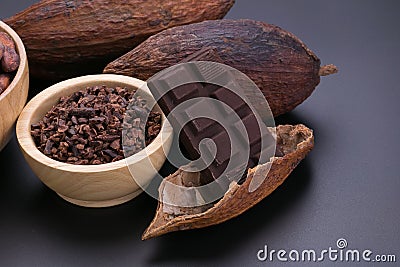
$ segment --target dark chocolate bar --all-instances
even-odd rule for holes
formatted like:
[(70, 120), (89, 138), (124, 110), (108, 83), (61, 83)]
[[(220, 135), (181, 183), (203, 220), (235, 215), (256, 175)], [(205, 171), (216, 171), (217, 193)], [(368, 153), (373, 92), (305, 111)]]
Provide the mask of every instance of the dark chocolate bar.
[[(226, 88), (235, 88), (239, 91), (234, 74), (217, 64), (211, 65), (204, 62), (190, 63), (178, 66), (171, 71), (165, 71), (158, 74), (148, 80), (147, 84), (162, 110), (168, 117), (176, 133), (180, 130), (179, 140), (188, 152), (191, 160), (196, 162), (202, 170), (202, 184), (206, 184), (214, 180), (219, 181), (219, 177), (224, 174), (225, 178), (222, 187), (226, 189), (232, 179), (237, 181), (247, 174), (247, 169), (256, 166), (259, 162), (261, 149), (269, 150), (274, 148), (261, 146), (261, 137), (273, 144), (273, 138), (269, 131), (261, 131), (261, 126), (252, 110), (242, 98), (234, 92)], [(205, 55), (207, 60), (214, 52), (208, 50), (199, 52), (195, 57), (191, 57), (191, 61), (203, 61)], [(234, 164), (230, 167), (226, 173), (228, 164)], [(198, 81), (185, 84), (186, 81)], [(173, 110), (179, 106), (179, 112)], [(205, 117), (199, 118), (199, 114)], [(244, 153), (247, 150), (249, 154)]]

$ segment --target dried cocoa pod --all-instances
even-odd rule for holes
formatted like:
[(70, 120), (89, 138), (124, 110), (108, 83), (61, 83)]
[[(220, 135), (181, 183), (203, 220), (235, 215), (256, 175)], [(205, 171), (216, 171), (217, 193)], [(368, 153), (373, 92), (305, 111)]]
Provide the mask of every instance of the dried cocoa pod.
[[(248, 170), (247, 178), (244, 183), (240, 185), (234, 182), (230, 186), (229, 190), (225, 194), (223, 198), (214, 204), (206, 206), (191, 208), (183, 208), (170, 206), (166, 206), (162, 201), (166, 181), (180, 185), (185, 185), (184, 179), (188, 179), (184, 172), (180, 170), (166, 178), (162, 183), (159, 190), (160, 194), (160, 199), (155, 217), (144, 233), (141, 239), (145, 240), (175, 231), (201, 228), (221, 223), (237, 216), (254, 206), (271, 193), (280, 185), (281, 185), (302, 159), (312, 150), (314, 143), (313, 133), (312, 130), (303, 125), (284, 125), (276, 127), (277, 141), (277, 145), (284, 156), (274, 157), (271, 161), (267, 163)], [(260, 186), (254, 191), (250, 192), (249, 187), (253, 179), (256, 180), (264, 178)]]
[(320, 67), (320, 60), (305, 44), (292, 34), (276, 26), (251, 20), (220, 20), (218, 21), (209, 21), (172, 28), (153, 36), (131, 51), (107, 65), (104, 72), (122, 74), (146, 80), (156, 73), (181, 61), (192, 54), (206, 47), (213, 47), (224, 63), (241, 71), (249, 76), (260, 88), (268, 101), (272, 111), (275, 116), (288, 112), (304, 101), (313, 91), (320, 81), (320, 74), (328, 75), (337, 71), (333, 65)]
[(203, 0), (159, 1), (137, 0), (118, 1), (98, 0), (66, 1), (62, 0), (43, 0), (10, 18), (5, 20), (21, 37), (26, 47), (30, 65), (30, 73), (37, 78), (59, 80), (84, 74), (101, 72), (105, 65), (113, 59), (124, 54), (152, 35), (170, 27), (198, 22), (205, 20), (220, 19), (227, 13), (234, 3), (234, 0)]
[(0, 94), (5, 90), (6, 90), (9, 85), (10, 85), (11, 81), (11, 75), (7, 74), (0, 74)]
[(7, 46), (6, 46), (4, 51), (3, 56), (1, 60), (1, 65), (4, 72), (13, 72), (13, 71), (17, 70), (20, 64), (20, 58), (18, 54), (14, 49)]

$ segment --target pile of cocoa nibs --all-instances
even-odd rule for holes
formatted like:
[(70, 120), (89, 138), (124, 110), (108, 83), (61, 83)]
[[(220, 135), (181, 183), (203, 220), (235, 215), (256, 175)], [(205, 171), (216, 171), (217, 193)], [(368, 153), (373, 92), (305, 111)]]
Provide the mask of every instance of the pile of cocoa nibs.
[[(94, 86), (61, 98), (57, 104), (37, 123), (31, 125), (31, 134), (38, 149), (52, 159), (77, 165), (94, 165), (114, 162), (124, 158), (124, 148), (127, 152), (126, 157), (135, 154), (153, 141), (160, 131), (161, 127), (161, 113), (150, 111), (146, 105), (146, 101), (139, 96), (135, 96), (135, 91), (120, 87), (110, 88), (103, 86)], [(124, 138), (121, 137), (125, 132)]]

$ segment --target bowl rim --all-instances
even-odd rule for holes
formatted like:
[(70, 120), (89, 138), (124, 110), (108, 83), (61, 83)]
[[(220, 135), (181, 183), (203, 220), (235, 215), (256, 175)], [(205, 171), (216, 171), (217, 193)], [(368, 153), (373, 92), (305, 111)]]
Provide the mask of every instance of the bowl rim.
[(25, 47), (20, 37), (19, 36), (11, 27), (1, 20), (0, 21), (0, 29), (9, 34), (14, 41), (18, 53), (20, 58), (20, 63), (16, 74), (9, 86), (0, 94), (0, 101), (7, 97), (8, 94), (15, 89), (15, 88), (18, 83), (22, 78), (24, 71), (28, 64), (27, 63), (28, 61)]
[(57, 93), (63, 90), (66, 85), (86, 86), (98, 84), (105, 82), (119, 83), (123, 86), (123, 84), (129, 84), (129, 86), (135, 87), (151, 97), (153, 97), (145, 82), (135, 78), (121, 75), (111, 74), (96, 74), (92, 75), (82, 76), (66, 80), (53, 85), (47, 88), (30, 100), (21, 113), (17, 121), (16, 132), (18, 143), (22, 150), (26, 153), (34, 160), (40, 163), (56, 169), (70, 172), (91, 173), (105, 171), (110, 171), (130, 166), (144, 159), (148, 156), (156, 152), (160, 147), (167, 153), (168, 150), (165, 150), (163, 140), (168, 140), (173, 133), (172, 127), (162, 112), (162, 119), (161, 130), (155, 139), (147, 146), (142, 150), (135, 154), (126, 158), (114, 162), (95, 165), (76, 165), (55, 160), (42, 153), (35, 145), (29, 130), (32, 118), (32, 114), (38, 109), (43, 100), (55, 97)]

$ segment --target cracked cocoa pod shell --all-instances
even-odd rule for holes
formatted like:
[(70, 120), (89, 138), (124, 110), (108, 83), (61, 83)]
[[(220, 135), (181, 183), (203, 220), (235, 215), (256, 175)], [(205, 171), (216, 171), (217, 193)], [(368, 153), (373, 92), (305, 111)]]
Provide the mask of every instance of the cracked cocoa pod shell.
[[(292, 34), (276, 26), (252, 20), (219, 20), (217, 21), (208, 21), (189, 25), (181, 26), (166, 30), (153, 36), (131, 51), (107, 65), (104, 72), (122, 74), (146, 80), (161, 70), (176, 64), (200, 50), (209, 47), (214, 49), (222, 62), (241, 71), (250, 77), (262, 91), (269, 103), (272, 112), (276, 116), (290, 111), (305, 100), (319, 83), (321, 75), (328, 75), (337, 71), (335, 66), (331, 65), (320, 67), (320, 60), (305, 44)], [(211, 57), (209, 61), (215, 61)]]
[(43, 0), (10, 18), (5, 20), (20, 36), (26, 47), (30, 65), (30, 73), (37, 78), (52, 80), (59, 80), (89, 73), (100, 73), (106, 64), (117, 57), (127, 52), (152, 35), (165, 29), (179, 25), (222, 18), (234, 4), (234, 0), (207, 0), (155, 1), (139, 0), (117, 1), (95, 0), (72, 1), (54, 0)]
[[(184, 179), (189, 179), (184, 171), (180, 170), (166, 178), (162, 183), (159, 190), (160, 198), (156, 214), (150, 225), (143, 234), (142, 239), (144, 240), (159, 236), (171, 232), (182, 230), (201, 228), (221, 223), (237, 216), (241, 214), (255, 205), (274, 191), (278, 186), (282, 184), (289, 175), (298, 164), (312, 149), (314, 145), (314, 139), (312, 130), (301, 124), (296, 126), (286, 125), (276, 127), (277, 143), (277, 148), (283, 155), (274, 157), (267, 163), (248, 170), (247, 178), (244, 183), (240, 185), (233, 181), (223, 198), (216, 203), (198, 207), (190, 208), (181, 208), (164, 204), (162, 200), (164, 194), (168, 194), (165, 190), (165, 180), (178, 185), (185, 185)], [(249, 192), (249, 186), (253, 180), (257, 180), (265, 178), (260, 185), (255, 191)]]

